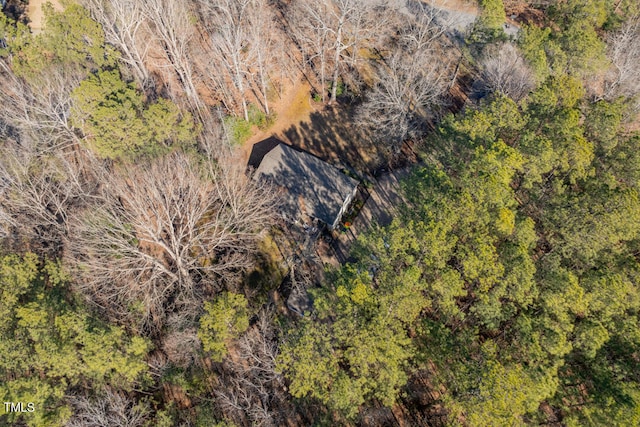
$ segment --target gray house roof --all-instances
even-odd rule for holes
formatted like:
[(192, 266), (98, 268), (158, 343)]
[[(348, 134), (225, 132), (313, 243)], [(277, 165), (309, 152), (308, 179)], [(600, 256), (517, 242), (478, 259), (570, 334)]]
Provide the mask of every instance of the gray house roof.
[(254, 179), (268, 179), (277, 186), (285, 188), (282, 199), (282, 210), (290, 219), (295, 220), (306, 214), (312, 218), (316, 218), (331, 226), (340, 214), (345, 203), (354, 192), (359, 182), (347, 176), (335, 167), (308, 153), (302, 152), (284, 144), (280, 143), (268, 152), (263, 158), (254, 175)]

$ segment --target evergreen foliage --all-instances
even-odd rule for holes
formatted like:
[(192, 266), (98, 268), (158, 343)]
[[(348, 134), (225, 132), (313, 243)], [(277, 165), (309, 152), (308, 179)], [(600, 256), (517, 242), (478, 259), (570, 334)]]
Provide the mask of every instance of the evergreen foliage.
[(80, 129), (88, 139), (91, 148), (102, 158), (114, 159), (131, 158), (144, 154), (160, 154), (166, 151), (171, 145), (187, 143), (193, 139), (194, 129), (191, 114), (181, 113), (177, 106), (168, 100), (160, 99), (153, 103), (146, 104), (142, 95), (130, 84), (123, 81), (118, 71), (101, 71), (95, 75), (91, 75), (72, 92), (73, 105), (71, 123)]
[(111, 67), (115, 65), (116, 52), (105, 43), (104, 33), (100, 25), (91, 18), (89, 12), (80, 5), (74, 2), (65, 2), (64, 11), (55, 11), (51, 3), (46, 3), (42, 6), (45, 19), (45, 30), (36, 35), (32, 35), (25, 24), (13, 22), (2, 13), (0, 17), (0, 36), (5, 40), (6, 48), (0, 50), (0, 55), (11, 57), (13, 71), (19, 76), (36, 83), (41, 74), (46, 73), (49, 67), (63, 66), (70, 73), (79, 71), (85, 73), (105, 67)]
[(34, 254), (27, 254), (22, 257), (15, 255), (4, 256), (0, 260), (0, 283), (2, 283), (0, 313), (3, 320), (0, 330), (0, 397), (3, 402), (34, 402), (35, 408), (34, 412), (0, 414), (0, 420), (11, 423), (22, 420), (30, 426), (61, 426), (71, 413), (65, 397), (71, 388), (83, 386), (98, 388), (108, 385), (130, 390), (146, 373), (147, 366), (143, 359), (150, 348), (150, 343), (140, 337), (128, 336), (124, 329), (104, 324), (90, 315), (87, 310), (69, 298), (68, 279), (59, 263), (51, 261), (40, 262)]
[(613, 3), (605, 0), (569, 0), (561, 2), (552, 3), (549, 7), (545, 16), (549, 21), (547, 26), (541, 28), (536, 26), (525, 26), (520, 37), (520, 44), (526, 59), (530, 61), (537, 72), (539, 79), (544, 80), (549, 74), (560, 75), (568, 74), (583, 76), (602, 71), (608, 66), (608, 61), (605, 55), (606, 46), (603, 40), (599, 37), (598, 33), (609, 19), (617, 15), (614, 11)]
[[(619, 169), (616, 157), (635, 159), (637, 135), (625, 133), (620, 103), (586, 103), (581, 83), (570, 75), (551, 76), (520, 105), (500, 95), (455, 117), (446, 118), (430, 144), (429, 162), (417, 168), (405, 182), (406, 210), (391, 224), (360, 237), (352, 253), (356, 261), (345, 265), (335, 274), (330, 287), (315, 296), (315, 317), (303, 321), (283, 349), (281, 367), (291, 382), (291, 393), (297, 397), (311, 396), (351, 417), (373, 397), (391, 406), (413, 368), (426, 368), (433, 361), (441, 386), (447, 391), (442, 401), (450, 410), (450, 420), (465, 420), (464, 425), (524, 425), (541, 416), (537, 408), (548, 401), (577, 425), (596, 425), (628, 418), (638, 410), (637, 381), (626, 370), (629, 355), (639, 351), (637, 335), (640, 294), (636, 282), (638, 266), (634, 253), (640, 229), (637, 171), (640, 165), (636, 160)], [(586, 395), (581, 396), (585, 410), (565, 405), (576, 392), (576, 383), (585, 385)], [(372, 358), (366, 370), (360, 371), (362, 354)], [(375, 333), (381, 329), (393, 335)]]
[(503, 0), (479, 0), (481, 10), (474, 27), (473, 32), (470, 37), (470, 41), (483, 44), (501, 39), (505, 37), (505, 35), (503, 27), (506, 21), (506, 15)]
[[(472, 63), (461, 57), (452, 81), (430, 62), (450, 60), (443, 47), (459, 42), (436, 9), (407, 7), (403, 12), (349, 1), (323, 3), (298, 1), (274, 11), (274, 2), (199, 2), (191, 11), (170, 0), (63, 2), (61, 11), (46, 3), (44, 29), (35, 35), (28, 26), (0, 14), (0, 105), (0, 233), (0, 402), (33, 402), (35, 412), (0, 412), (0, 424), (17, 426), (110, 425), (101, 415), (113, 416), (126, 425), (282, 425), (295, 422), (334, 425), (371, 424), (358, 416), (419, 400), (412, 378), (418, 371), (432, 393), (429, 402), (454, 426), (639, 426), (640, 420), (640, 139), (636, 93), (607, 90), (621, 65), (633, 70), (636, 54), (616, 63), (608, 34), (640, 11), (636, 0), (575, 0), (526, 2), (533, 18), (523, 25), (512, 53), (529, 77), (513, 100), (497, 90), (443, 119), (424, 106), (430, 79), (442, 81), (437, 90), (455, 94)], [(253, 187), (222, 140), (240, 146), (257, 127), (265, 131), (276, 117), (251, 104), (261, 98), (267, 111), (267, 83), (283, 85), (299, 69), (322, 82), (333, 81), (334, 99), (346, 82), (366, 81), (371, 90), (360, 102), (382, 87), (399, 92), (408, 112), (422, 105), (425, 127), (415, 134), (385, 107), (372, 114), (371, 128), (391, 129), (384, 138), (400, 146), (410, 134), (419, 158), (398, 190), (404, 201), (389, 225), (374, 225), (353, 243), (348, 262), (325, 271), (322, 285), (308, 289), (314, 307), (301, 318), (287, 318), (274, 293), (277, 310), (269, 310), (242, 294), (223, 290), (240, 288), (253, 264), (253, 247), (265, 222), (271, 224), (269, 189)], [(495, 42), (504, 42), (505, 6), (503, 0), (480, 0), (480, 13), (467, 42), (481, 69)], [(101, 291), (96, 306), (117, 302), (113, 323), (148, 306), (159, 327), (145, 330), (155, 342), (102, 319), (81, 301), (79, 292)], [(224, 4), (252, 12), (255, 28), (234, 23), (226, 28)], [(324, 111), (316, 111), (305, 124), (283, 130), (288, 138), (310, 138)], [(244, 119), (229, 115), (218, 124), (207, 113), (214, 104), (244, 106)], [(261, 31), (281, 16), (283, 27), (299, 18), (303, 22), (263, 42)], [(240, 67), (218, 67), (228, 52), (257, 59)], [(410, 61), (394, 61), (394, 52), (416, 43), (430, 55), (404, 54)], [(57, 258), (73, 253), (78, 264), (73, 278)], [(181, 152), (201, 149), (197, 171)], [(301, 49), (288, 56), (272, 47), (283, 39), (285, 48)], [(618, 46), (633, 46), (638, 29), (617, 36), (631, 37)], [(225, 36), (234, 41), (231, 51), (215, 46)], [(324, 139), (341, 128), (330, 123), (320, 133)], [(208, 34), (207, 44), (192, 40), (192, 34)], [(198, 21), (204, 16), (217, 17), (219, 25)], [(306, 260), (297, 273), (308, 280)], [(122, 76), (138, 76), (139, 88)], [(363, 120), (363, 115), (343, 114), (346, 119)], [(250, 33), (222, 32), (236, 27)], [(176, 103), (158, 96), (169, 92)], [(400, 85), (382, 86), (385, 78)]]
[(205, 312), (200, 319), (200, 328), (198, 332), (204, 351), (210, 354), (213, 360), (220, 362), (224, 358), (227, 353), (227, 346), (231, 340), (236, 338), (245, 331), (249, 326), (248, 302), (243, 295), (228, 292), (224, 292), (212, 303), (206, 302), (204, 307)]

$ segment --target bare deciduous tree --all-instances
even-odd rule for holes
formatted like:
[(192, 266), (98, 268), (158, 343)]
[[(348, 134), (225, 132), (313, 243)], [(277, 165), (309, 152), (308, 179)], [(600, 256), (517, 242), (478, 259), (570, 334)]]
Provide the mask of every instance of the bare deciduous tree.
[(187, 368), (194, 362), (200, 343), (195, 329), (186, 329), (188, 330), (176, 331), (170, 331), (163, 337), (162, 348), (170, 362), (175, 366), (182, 368)]
[(268, 309), (264, 309), (259, 313), (257, 322), (238, 340), (238, 359), (226, 358), (225, 363), (225, 374), (221, 379), (221, 384), (215, 392), (218, 404), (235, 419), (240, 422), (248, 421), (252, 425), (264, 427), (280, 425), (281, 417), (274, 410), (278, 392), (281, 386), (282, 376), (276, 372), (275, 366), (278, 353), (278, 345), (273, 324), (273, 313)]
[[(318, 4), (314, 7), (305, 2), (298, 1), (293, 4), (289, 11), (289, 19), (292, 23), (293, 36), (297, 41), (298, 45), (302, 48), (305, 59), (305, 64), (309, 64), (316, 72), (318, 76), (322, 101), (325, 102), (326, 95), (325, 90), (327, 78), (327, 74), (330, 61), (330, 50), (332, 46), (330, 31), (321, 18), (325, 15), (322, 10), (316, 11), (322, 4)], [(316, 17), (320, 19), (310, 19), (309, 16)]]
[(137, 403), (122, 393), (107, 389), (96, 398), (92, 399), (83, 396), (70, 398), (74, 413), (70, 420), (66, 423), (66, 427), (137, 427), (142, 426), (150, 420), (151, 411), (147, 403)]
[(392, 156), (399, 152), (402, 144), (406, 139), (419, 137), (425, 130), (430, 116), (436, 108), (444, 103), (451, 73), (449, 65), (450, 59), (443, 48), (445, 41), (443, 36), (452, 24), (452, 19), (440, 9), (430, 4), (410, 2), (405, 9), (400, 8), (394, 17), (398, 31), (397, 44), (388, 44), (393, 49), (386, 60), (380, 61), (373, 86), (367, 94), (364, 102), (358, 109), (356, 117), (358, 124), (371, 131), (374, 137), (386, 148)]
[(196, 311), (199, 306), (195, 297), (205, 292), (219, 289), (223, 282), (252, 264), (251, 256), (260, 233), (270, 222), (271, 197), (268, 191), (247, 178), (239, 166), (217, 167), (210, 175), (185, 155), (176, 153), (161, 159), (131, 167), (112, 176), (105, 183), (99, 206), (84, 213), (81, 219), (75, 222), (68, 242), (69, 256), (78, 268), (80, 290), (117, 320), (124, 321), (138, 318), (144, 327), (161, 326), (166, 314), (176, 307)]
[(256, 0), (254, 8), (252, 11), (251, 34), (252, 42), (255, 47), (256, 55), (255, 65), (256, 69), (255, 78), (261, 93), (263, 107), (266, 114), (270, 114), (268, 95), (268, 84), (270, 80), (269, 75), (277, 62), (279, 66), (283, 66), (282, 52), (278, 50), (278, 43), (282, 43), (284, 39), (278, 28), (274, 25), (275, 19), (273, 12), (265, 0)]
[(487, 51), (480, 62), (481, 71), (480, 78), (485, 91), (490, 93), (497, 92), (504, 94), (516, 101), (523, 99), (535, 86), (535, 77), (533, 72), (515, 46), (509, 43), (504, 43), (496, 49)]
[(274, 24), (274, 13), (265, 0), (222, 0), (214, 2), (201, 2), (203, 19), (210, 41), (209, 50), (214, 56), (213, 67), (209, 63), (205, 68), (205, 73), (214, 84), (217, 90), (224, 98), (224, 103), (230, 111), (239, 110), (248, 121), (248, 104), (251, 92), (256, 93), (256, 97), (263, 106), (265, 113), (269, 114), (268, 89), (269, 79), (268, 75), (275, 61), (276, 40), (280, 31)]
[(161, 343), (160, 347), (169, 362), (174, 366), (182, 368), (188, 368), (196, 359), (198, 355), (198, 351), (202, 345), (199, 338), (193, 321), (190, 317), (190, 313), (181, 311), (169, 315), (166, 322), (166, 327), (161, 339)]
[(0, 75), (4, 81), (0, 88), (0, 109), (5, 140), (0, 148), (0, 184), (2, 195), (0, 199), (0, 217), (5, 217), (2, 234), (37, 244), (32, 249), (55, 253), (60, 249), (62, 236), (67, 232), (71, 212), (87, 203), (95, 189), (95, 175), (101, 173), (101, 167), (93, 165), (89, 154), (80, 162), (77, 157), (82, 154), (76, 149), (79, 139), (68, 121), (71, 102), (70, 93), (83, 77), (84, 71), (72, 67), (50, 66), (45, 73), (30, 76), (29, 81), (16, 76), (5, 59), (0, 59)]
[(331, 78), (330, 102), (336, 102), (340, 74), (344, 72), (347, 64), (354, 66), (355, 61), (362, 55), (360, 51), (365, 41), (378, 42), (383, 39), (384, 34), (389, 30), (385, 24), (384, 3), (376, 1), (356, 0), (322, 0), (315, 2), (299, 0), (293, 3), (289, 13), (291, 23), (295, 25), (294, 36), (304, 51), (307, 61), (317, 70), (323, 102), (325, 101), (325, 91), (327, 79)]
[(143, 2), (136, 0), (83, 0), (84, 5), (89, 9), (94, 19), (101, 24), (105, 34), (105, 40), (119, 50), (122, 54), (121, 60), (132, 70), (134, 78), (143, 89), (151, 84), (150, 75), (145, 63), (150, 45), (149, 41), (143, 33), (144, 23)]
[(621, 29), (611, 35), (608, 40), (608, 44), (609, 56), (613, 65), (611, 70), (607, 77), (605, 89), (605, 97), (610, 99), (619, 96), (624, 96), (632, 98), (640, 94), (640, 15), (627, 20)]
[(8, 200), (10, 196), (10, 183), (8, 182), (2, 177), (0, 180), (0, 200), (3, 202), (0, 202), (0, 240), (5, 239), (11, 236), (12, 230), (17, 228), (18, 224), (13, 214), (7, 205), (6, 200)]
[[(206, 20), (211, 40), (211, 49), (215, 53), (217, 61), (223, 66), (223, 70), (215, 70), (227, 75), (235, 88), (235, 97), (240, 105), (245, 120), (249, 121), (246, 91), (251, 69), (255, 62), (257, 52), (251, 40), (251, 18), (254, 1), (250, 0), (221, 0), (213, 2), (208, 2), (208, 11)], [(219, 76), (215, 76), (219, 87), (227, 84), (227, 82)]]
[[(440, 45), (437, 43), (445, 33), (451, 29), (455, 24), (455, 20), (452, 15), (445, 12), (442, 6), (436, 7), (433, 1), (427, 1), (425, 2), (409, 2), (407, 5), (409, 15), (408, 24), (401, 27), (400, 34), (400, 38), (401, 44), (406, 51), (423, 51), (428, 50)], [(400, 19), (408, 17), (402, 15)]]
[(366, 96), (366, 100), (360, 107), (357, 114), (358, 123), (373, 130), (376, 138), (392, 152), (397, 154), (405, 138), (418, 136), (424, 128), (429, 115), (433, 107), (442, 103), (444, 94), (446, 93), (449, 73), (446, 64), (441, 63), (441, 59), (428, 52), (417, 52), (410, 56), (398, 51), (388, 60), (387, 64), (382, 64), (379, 69), (377, 83)]
[(4, 59), (0, 59), (0, 76), (2, 80), (0, 87), (0, 109), (3, 121), (18, 131), (22, 140), (26, 139), (39, 142), (40, 150), (56, 148), (69, 144), (77, 143), (78, 139), (68, 121), (71, 100), (70, 95), (73, 88), (79, 84), (83, 74), (71, 68), (57, 67), (52, 66), (44, 73), (31, 79), (33, 83), (29, 84), (14, 74), (9, 65)]
[(89, 203), (93, 197), (97, 180), (96, 176), (102, 171), (99, 165), (88, 165), (91, 159), (84, 159), (87, 168), (82, 168), (77, 160), (61, 152), (52, 152), (38, 153), (37, 142), (32, 145), (26, 142), (20, 144), (6, 142), (0, 150), (0, 192), (3, 196), (0, 200), (0, 216), (9, 217), (14, 230), (19, 236), (37, 244), (42, 250), (57, 252), (60, 248), (62, 239), (68, 232), (72, 213)]
[(193, 37), (195, 30), (188, 2), (180, 2), (173, 0), (148, 0), (140, 2), (148, 33), (154, 35), (162, 48), (166, 61), (161, 67), (168, 68), (172, 70), (177, 78), (181, 87), (185, 94), (193, 111), (198, 112), (202, 109), (202, 103), (196, 87), (190, 54), (190, 42)]

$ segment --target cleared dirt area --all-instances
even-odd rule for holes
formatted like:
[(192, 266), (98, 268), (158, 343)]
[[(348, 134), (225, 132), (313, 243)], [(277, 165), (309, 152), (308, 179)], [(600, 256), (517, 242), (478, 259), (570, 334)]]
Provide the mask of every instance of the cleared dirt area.
[(249, 159), (252, 148), (254, 144), (270, 137), (282, 134), (284, 130), (296, 125), (301, 122), (308, 121), (311, 113), (317, 110), (312, 104), (311, 95), (310, 97), (311, 89), (310, 84), (300, 81), (294, 85), (289, 86), (284, 92), (281, 98), (270, 104), (271, 109), (276, 113), (277, 118), (273, 126), (263, 131), (258, 131), (243, 145), (242, 150), (245, 161)]
[(243, 158), (248, 161), (254, 144), (270, 137), (274, 137), (286, 143), (309, 152), (339, 167), (345, 167), (365, 174), (379, 164), (380, 158), (377, 148), (363, 131), (354, 125), (353, 114), (353, 107), (345, 104), (330, 105), (326, 106), (311, 99), (311, 89), (308, 83), (300, 81), (285, 92), (282, 98), (272, 105), (273, 109), (277, 114), (277, 119), (273, 126), (266, 130), (258, 132), (249, 139), (242, 147)]
[(58, 0), (29, 0), (29, 2), (26, 13), (29, 20), (29, 26), (34, 34), (36, 34), (40, 32), (44, 26), (44, 14), (42, 8), (43, 5), (48, 2), (52, 3), (54, 9), (60, 11), (64, 9)]

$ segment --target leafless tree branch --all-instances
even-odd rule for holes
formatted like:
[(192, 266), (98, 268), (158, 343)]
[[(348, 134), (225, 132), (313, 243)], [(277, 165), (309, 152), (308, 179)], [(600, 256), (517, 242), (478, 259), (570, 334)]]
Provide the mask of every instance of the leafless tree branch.
[(515, 46), (509, 43), (505, 43), (495, 50), (487, 52), (480, 62), (481, 71), (480, 78), (485, 91), (491, 93), (498, 92), (508, 96), (514, 100), (519, 101), (525, 97), (535, 86), (535, 77), (533, 72)]
[(197, 90), (192, 67), (191, 48), (190, 43), (194, 35), (195, 29), (189, 3), (170, 0), (147, 0), (139, 3), (142, 7), (141, 13), (145, 18), (144, 22), (148, 33), (154, 36), (162, 48), (166, 62), (159, 65), (169, 69), (175, 74), (192, 110), (198, 114), (204, 107)]
[(132, 70), (135, 79), (143, 89), (152, 84), (150, 74), (145, 64), (150, 46), (148, 35), (144, 34), (144, 2), (136, 0), (83, 0), (83, 4), (89, 9), (94, 19), (101, 24), (105, 34), (106, 41), (118, 49), (122, 54), (121, 60)]
[(640, 16), (629, 18), (621, 29), (610, 35), (608, 42), (609, 56), (613, 65), (607, 76), (605, 84), (605, 98), (610, 99), (620, 96), (624, 96), (630, 98), (634, 98), (640, 94)]
[(107, 389), (97, 398), (93, 399), (89, 399), (83, 396), (73, 397), (69, 398), (74, 409), (74, 413), (70, 420), (66, 423), (66, 427), (136, 427), (143, 426), (150, 418), (151, 411), (147, 404), (141, 403), (137, 403), (122, 393)]
[(273, 312), (268, 309), (264, 309), (259, 313), (257, 322), (238, 341), (238, 358), (227, 358), (225, 362), (226, 373), (221, 382), (221, 386), (215, 392), (218, 404), (228, 413), (232, 414), (236, 420), (247, 420), (252, 425), (265, 427), (276, 426), (281, 419), (274, 409), (274, 403), (276, 391), (281, 385), (282, 378), (275, 369), (278, 352), (278, 344), (273, 323)]
[[(59, 249), (64, 236), (68, 233), (73, 213), (92, 203), (95, 196), (102, 168), (98, 163), (91, 164), (91, 158), (83, 159), (82, 163), (74, 156), (77, 152), (64, 153), (60, 151), (40, 153), (36, 144), (32, 145), (26, 142), (19, 144), (6, 141), (0, 152), (0, 217), (11, 218), (8, 223), (19, 236), (35, 243), (44, 250), (56, 253)], [(5, 224), (5, 234), (9, 234), (7, 224)]]
[(411, 57), (401, 52), (396, 52), (387, 62), (379, 67), (376, 85), (368, 93), (365, 101), (360, 107), (357, 114), (357, 120), (359, 124), (373, 130), (376, 138), (392, 153), (397, 153), (403, 141), (410, 137), (416, 137), (420, 135), (433, 108), (443, 102), (447, 87), (448, 67), (436, 56), (427, 51), (414, 53)]
[(71, 236), (68, 240), (69, 255), (82, 278), (77, 285), (94, 302), (120, 321), (131, 318), (136, 306), (143, 325), (161, 325), (167, 312), (176, 307), (195, 309), (200, 306), (195, 298), (208, 286), (218, 290), (231, 273), (246, 269), (253, 263), (250, 254), (254, 251), (261, 232), (270, 222), (271, 197), (266, 188), (260, 187), (246, 177), (238, 167), (220, 164), (209, 172), (198, 166), (187, 155), (176, 153), (161, 159), (133, 166), (110, 177), (105, 184), (99, 206), (87, 211), (73, 224)]

